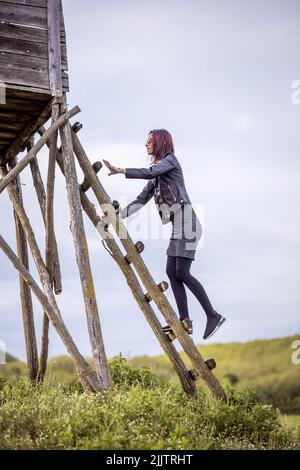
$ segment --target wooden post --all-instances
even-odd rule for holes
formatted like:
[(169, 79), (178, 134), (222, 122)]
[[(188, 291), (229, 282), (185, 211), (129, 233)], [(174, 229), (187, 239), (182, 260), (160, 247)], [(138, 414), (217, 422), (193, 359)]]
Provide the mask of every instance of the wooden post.
[[(57, 141), (57, 131), (49, 138), (49, 156), (48, 171), (47, 184), (46, 207), (46, 265), (52, 279), (54, 278), (54, 264), (55, 242), (54, 223), (53, 208), (54, 194), (55, 172), (56, 157)], [(59, 105), (54, 105), (52, 111), (52, 125), (56, 122), (59, 116)]]
[[(30, 288), (20, 274), (19, 276), (20, 290), (20, 295), (25, 341), (28, 371), (28, 375), (31, 381), (35, 382), (37, 378), (39, 365), (38, 360), (38, 355), (36, 338), (34, 320), (33, 308)], [(29, 269), (28, 249), (25, 234), (19, 219), (14, 209), (14, 214), (16, 231), (17, 247), (18, 257), (27, 270)], [(21, 188), (20, 179), (18, 176), (14, 183), (19, 198), (22, 204), (22, 193)], [(15, 158), (13, 158), (10, 164), (11, 168), (15, 166), (16, 164)]]
[[(30, 163), (30, 165), (33, 182), (37, 196), (41, 211), (42, 217), (46, 227), (46, 194), (44, 186), (39, 168), (38, 162), (36, 156)], [(57, 243), (54, 234), (54, 277), (53, 281), (55, 294), (58, 295), (62, 292), (61, 275), (59, 258), (58, 253)], [(27, 148), (30, 150), (31, 147)]]
[(60, 0), (47, 0), (47, 12), (48, 34), (48, 46), (49, 68), (49, 73), (50, 89), (53, 96), (62, 96), (62, 84), (61, 61), (60, 38)]
[[(78, 181), (76, 171), (70, 127), (68, 122), (60, 128), (63, 160), (70, 213), (70, 225), (74, 243), (76, 258), (79, 270), (86, 313), (89, 335), (98, 378), (102, 389), (107, 390), (112, 389), (112, 384), (103, 341), (94, 286), (90, 264), (88, 248), (84, 228), (82, 215)], [(64, 95), (64, 103), (62, 107), (64, 112), (66, 111), (66, 101)]]
[(64, 343), (69, 353), (73, 357), (78, 375), (85, 391), (90, 392), (100, 391), (98, 382), (93, 371), (78, 350), (62, 319), (58, 308), (51, 303), (46, 295), (44, 294), (26, 268), (25, 268), (16, 255), (0, 234), (0, 247), (14, 266), (19, 272), (22, 277), (30, 287), (40, 302), (43, 308), (48, 314), (51, 321), (54, 327)]
[[(45, 218), (46, 238), (45, 242), (46, 250), (45, 257), (46, 263), (52, 286), (56, 280), (55, 273), (55, 244), (54, 221), (53, 211), (54, 191), (56, 158), (55, 157), (57, 145), (57, 130), (49, 139), (49, 156), (48, 169), (47, 186), (46, 203)], [(46, 371), (48, 355), (49, 341), (49, 320), (48, 315), (44, 312), (42, 331), (39, 374), (38, 375), (38, 381), (42, 382)], [(52, 125), (56, 122), (60, 113), (59, 105), (54, 104), (52, 108)]]
[(200, 353), (187, 333), (184, 329), (175, 312), (164, 293), (159, 288), (152, 277), (140, 254), (138, 253), (134, 244), (129, 235), (121, 218), (116, 216), (114, 207), (111, 204), (97, 176), (93, 170), (92, 166), (76, 134), (72, 132), (73, 145), (75, 153), (85, 177), (89, 182), (100, 205), (105, 204), (105, 209), (109, 209), (108, 217), (114, 229), (120, 238), (121, 242), (126, 250), (145, 287), (170, 326), (199, 375), (204, 381), (215, 397), (225, 400), (226, 396), (225, 392), (218, 380), (208, 367)]

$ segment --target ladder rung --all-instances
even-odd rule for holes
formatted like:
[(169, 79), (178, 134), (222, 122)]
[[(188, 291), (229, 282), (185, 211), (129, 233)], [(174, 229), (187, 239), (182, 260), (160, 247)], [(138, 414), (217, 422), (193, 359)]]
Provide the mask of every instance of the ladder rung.
[(212, 359), (209, 359), (205, 361), (206, 363), (206, 364), (210, 370), (212, 370), (216, 368), (216, 363), (215, 359), (211, 358)]
[[(158, 285), (157, 283), (158, 288), (163, 292), (167, 290), (169, 286), (168, 287), (168, 283), (165, 281), (161, 281)], [(145, 295), (146, 300), (149, 302), (153, 300), (151, 294), (147, 292)]]

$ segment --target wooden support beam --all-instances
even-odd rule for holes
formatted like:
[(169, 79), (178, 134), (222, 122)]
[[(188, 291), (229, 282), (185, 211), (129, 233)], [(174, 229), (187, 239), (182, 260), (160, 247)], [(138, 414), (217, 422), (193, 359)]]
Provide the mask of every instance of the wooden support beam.
[(49, 70), (49, 74), (50, 88), (52, 96), (62, 96), (62, 82), (61, 59), (60, 29), (60, 24), (61, 20), (60, 15), (60, 0), (47, 0), (47, 12), (48, 34), (48, 50)]
[(91, 368), (79, 351), (62, 319), (59, 311), (40, 288), (26, 268), (25, 268), (16, 255), (0, 234), (0, 247), (14, 266), (19, 272), (22, 277), (29, 286), (49, 316), (51, 322), (62, 340), (75, 363), (77, 373), (85, 391), (90, 392), (100, 391), (99, 390), (98, 382)]
[[(31, 290), (20, 274), (19, 273), (20, 293), (21, 305), (23, 321), (23, 325), (25, 341), (26, 353), (29, 379), (33, 382), (35, 382), (37, 378), (39, 365), (34, 320), (33, 307), (31, 294)], [(28, 249), (25, 234), (19, 219), (14, 209), (15, 226), (16, 230), (17, 250), (19, 259), (26, 269), (29, 269)], [(18, 176), (14, 183), (15, 185), (15, 189), (22, 205), (23, 201), (20, 180)], [(11, 162), (11, 168), (16, 165), (15, 157)]]
[[(38, 272), (40, 277), (44, 292), (56, 316), (60, 321), (60, 330), (63, 326), (63, 321), (54, 296), (50, 279), (49, 274), (43, 260), (30, 223), (24, 208), (19, 199), (13, 184), (9, 184), (7, 187), (8, 194), (24, 231)], [(91, 389), (98, 391), (102, 390), (98, 381), (92, 370), (85, 367), (77, 353), (73, 346), (70, 335), (64, 336), (67, 340), (66, 344), (75, 354), (74, 359), (79, 367), (82, 366), (79, 370), (81, 374), (90, 370), (85, 380), (89, 382)], [(0, 168), (0, 175), (5, 178), (6, 171), (2, 168)], [(45, 309), (49, 315), (49, 311), (46, 307)]]
[(47, 141), (55, 131), (72, 117), (80, 112), (80, 108), (77, 106), (64, 114), (52, 125), (49, 128), (23, 159), (19, 161), (15, 168), (8, 173), (0, 182), (0, 193), (13, 181), (30, 162), (34, 159), (36, 155), (46, 143)]
[(50, 118), (51, 114), (52, 107), (55, 103), (59, 102), (59, 98), (54, 98), (48, 103), (42, 112), (37, 119), (32, 120), (22, 131), (19, 135), (12, 143), (4, 154), (1, 159), (2, 164), (9, 161), (19, 153), (23, 151), (29, 141), (42, 125)]
[[(60, 128), (60, 133), (64, 168), (70, 213), (70, 225), (75, 249), (76, 259), (79, 271), (87, 319), (88, 328), (92, 351), (93, 358), (95, 362), (98, 379), (103, 390), (108, 390), (112, 388), (112, 383), (103, 341), (97, 304), (92, 275), (86, 238), (81, 209), (81, 203), (74, 156), (70, 124), (68, 122)], [(64, 103), (61, 110), (66, 111), (66, 101), (64, 95)]]
[[(121, 250), (113, 237), (106, 238), (105, 234), (106, 243), (115, 260), (119, 266), (125, 277), (129, 287), (136, 301), (165, 353), (170, 360), (174, 368), (187, 395), (194, 399), (197, 395), (197, 391), (193, 380), (181, 357), (172, 344), (166, 341), (166, 336), (162, 329), (161, 325), (154, 311), (150, 305), (145, 299), (144, 294), (137, 277), (133, 269), (127, 262)], [(80, 195), (82, 207), (95, 227), (101, 235), (98, 228), (101, 221), (101, 217), (97, 213), (94, 206), (80, 187)], [(56, 156), (58, 165), (65, 176), (63, 159), (60, 151), (58, 149)], [(45, 128), (39, 130), (40, 135), (45, 134)]]
[[(53, 211), (54, 193), (55, 175), (57, 139), (58, 134), (56, 130), (49, 139), (49, 158), (48, 165), (47, 188), (46, 198), (45, 219), (45, 229), (46, 234), (45, 243), (46, 250), (45, 251), (45, 256), (46, 264), (52, 285), (54, 287), (55, 275), (55, 245), (54, 218)], [(49, 319), (45, 311), (43, 321), (41, 343), (39, 375), (38, 378), (39, 382), (42, 382), (46, 371), (47, 365), (49, 342)], [(52, 108), (52, 120), (51, 124), (55, 123), (59, 117), (60, 109), (58, 104), (54, 104)], [(60, 277), (57, 281), (61, 281)]]
[[(30, 163), (31, 172), (34, 186), (37, 196), (42, 216), (45, 225), (46, 227), (46, 194), (40, 171), (38, 163), (36, 156)], [(54, 238), (54, 276), (53, 280), (54, 286), (54, 291), (56, 295), (59, 295), (62, 291), (61, 272), (57, 245), (56, 238)]]
[[(50, 274), (50, 276), (53, 280), (54, 274), (54, 251), (55, 244), (54, 221), (53, 209), (54, 197), (55, 173), (56, 159), (57, 139), (58, 135), (56, 130), (49, 139), (49, 154), (48, 171), (47, 182), (46, 205), (46, 265)], [(54, 105), (52, 109), (52, 125), (58, 120), (60, 112), (59, 105)]]
[(215, 397), (226, 401), (226, 395), (224, 390), (218, 380), (208, 367), (199, 351), (196, 347), (192, 340), (184, 329), (175, 312), (164, 293), (160, 290), (151, 275), (141, 256), (137, 253), (135, 245), (129, 235), (121, 218), (116, 216), (115, 210), (111, 204), (111, 202), (93, 169), (91, 164), (76, 134), (72, 132), (73, 145), (75, 153), (84, 175), (90, 182), (91, 187), (100, 205), (110, 212), (108, 216), (114, 229), (118, 235), (132, 262), (140, 278), (148, 292), (154, 300), (158, 308), (161, 312), (185, 351), (191, 361), (194, 368), (199, 374)]

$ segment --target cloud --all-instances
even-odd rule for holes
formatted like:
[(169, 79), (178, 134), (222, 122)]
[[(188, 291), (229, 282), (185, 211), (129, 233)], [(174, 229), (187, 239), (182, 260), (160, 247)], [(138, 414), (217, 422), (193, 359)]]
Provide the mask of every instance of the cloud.
[(248, 114), (238, 114), (233, 120), (233, 127), (236, 131), (241, 132), (245, 132), (253, 130), (254, 125), (255, 121), (254, 117)]
[[(292, 334), (299, 327), (300, 225), (298, 216), (299, 186), (299, 156), (298, 107), (290, 104), (291, 83), (298, 78), (300, 62), (295, 50), (300, 31), (298, 1), (228, 2), (221, 6), (215, 2), (173, 1), (171, 9), (169, 1), (142, 2), (113, 0), (109, 2), (89, 0), (89, 7), (81, 0), (64, 0), (70, 71), (69, 105), (79, 104), (82, 111), (78, 118), (85, 124), (79, 136), (91, 162), (105, 158), (120, 167), (147, 167), (147, 158), (144, 145), (148, 131), (153, 128), (164, 127), (171, 131), (175, 142), (176, 154), (182, 165), (187, 189), (193, 204), (201, 209), (199, 215), (204, 227), (202, 244), (191, 270), (203, 284), (214, 306), (229, 318), (216, 341), (235, 341)], [(128, 288), (126, 281), (115, 262), (104, 249), (98, 234), (88, 219), (84, 216), (96, 292), (107, 353), (153, 354), (162, 352)], [(63, 293), (57, 299), (63, 316), (83, 354), (90, 354), (84, 307), (69, 221), (69, 212), (64, 178), (57, 169), (55, 200), (55, 224), (63, 281)], [(17, 273), (0, 252), (0, 339), (6, 341), (9, 352), (25, 357)], [(109, 196), (124, 205), (133, 200), (146, 184), (144, 180), (127, 180), (124, 175), (110, 176), (104, 166), (98, 176)], [(142, 255), (156, 282), (167, 279), (165, 269), (169, 227), (164, 226), (162, 239), (145, 239), (145, 250)], [(30, 171), (28, 167), (22, 175), (24, 202), (43, 255), (45, 250), (45, 233), (40, 211), (32, 185)], [(14, 218), (7, 196), (4, 192), (0, 198), (0, 231), (15, 250)], [(138, 221), (130, 220), (130, 234), (135, 242), (142, 237), (141, 230), (149, 220), (160, 223), (152, 201), (141, 210)], [(188, 291), (190, 313), (195, 322), (195, 341), (201, 340), (206, 316), (196, 298)], [(50, 354), (55, 355), (66, 350), (51, 327)], [(43, 149), (38, 158), (44, 180), (47, 174), (47, 150)], [(42, 313), (34, 299), (36, 323), (39, 339)], [(101, 209), (90, 189), (88, 194), (101, 216)], [(170, 287), (166, 294), (176, 310), (175, 298)], [(34, 263), (30, 256), (31, 273), (38, 279)], [(84, 179), (77, 165), (79, 183)]]

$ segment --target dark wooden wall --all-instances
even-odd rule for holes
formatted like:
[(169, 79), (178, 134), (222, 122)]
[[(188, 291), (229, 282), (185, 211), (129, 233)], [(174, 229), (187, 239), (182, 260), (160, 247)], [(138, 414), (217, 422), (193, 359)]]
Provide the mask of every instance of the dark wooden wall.
[[(47, 0), (1, 0), (0, 5), (0, 80), (8, 85), (13, 85), (21, 89), (25, 87), (35, 88), (42, 91), (49, 90), (48, 38), (47, 13)], [(67, 58), (65, 33), (62, 9), (61, 10), (61, 29), (60, 34), (63, 90), (68, 92)]]

